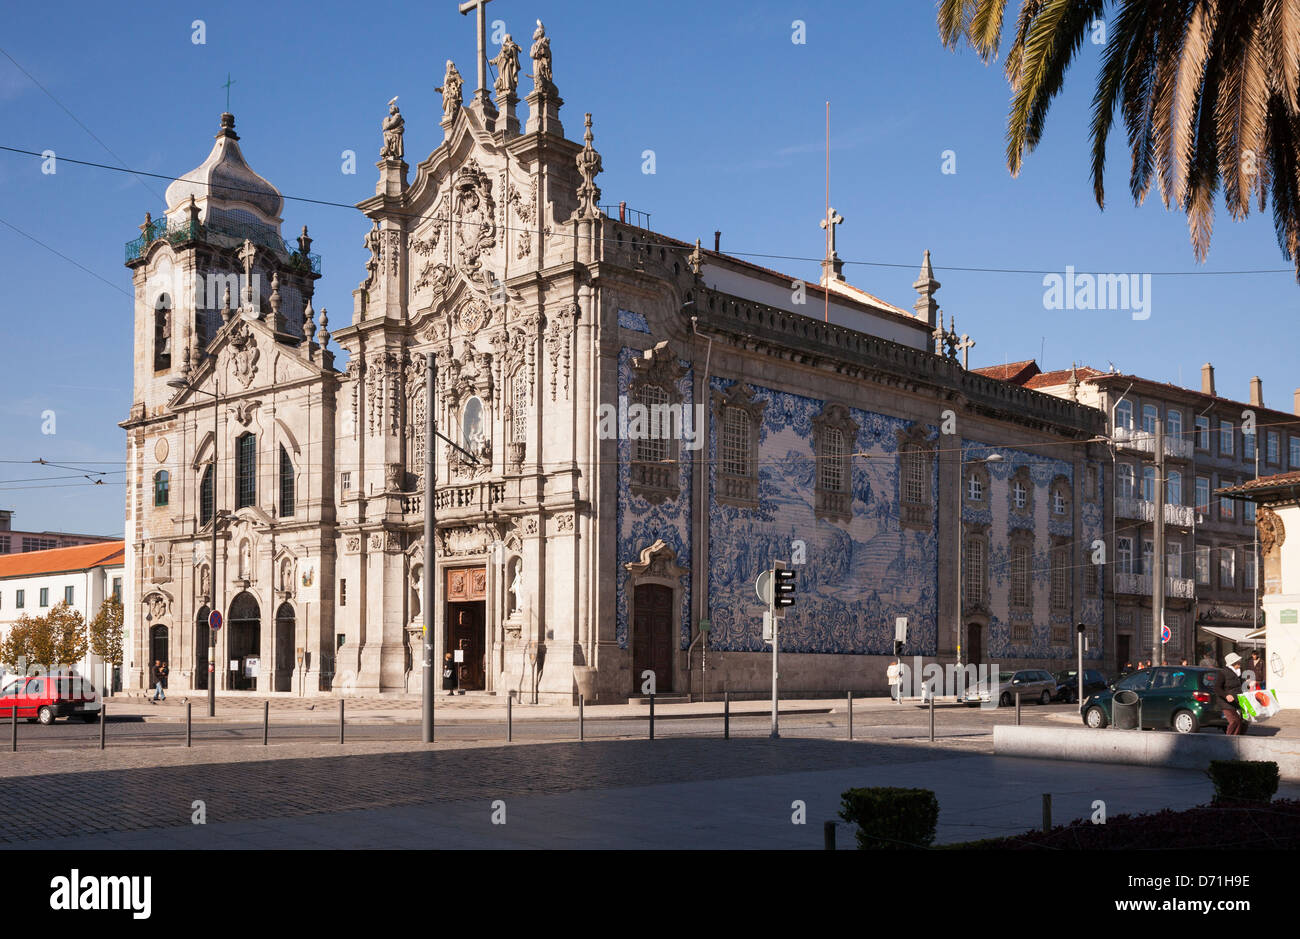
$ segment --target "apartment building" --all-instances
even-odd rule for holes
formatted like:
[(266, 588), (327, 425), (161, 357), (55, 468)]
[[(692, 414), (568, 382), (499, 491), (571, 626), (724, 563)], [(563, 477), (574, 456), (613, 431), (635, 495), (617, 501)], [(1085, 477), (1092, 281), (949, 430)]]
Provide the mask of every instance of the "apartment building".
[(14, 530), (12, 526), (13, 509), (0, 509), (0, 555), (57, 549), (81, 545), (107, 543), (116, 540), (113, 536), (103, 536), (62, 532)]

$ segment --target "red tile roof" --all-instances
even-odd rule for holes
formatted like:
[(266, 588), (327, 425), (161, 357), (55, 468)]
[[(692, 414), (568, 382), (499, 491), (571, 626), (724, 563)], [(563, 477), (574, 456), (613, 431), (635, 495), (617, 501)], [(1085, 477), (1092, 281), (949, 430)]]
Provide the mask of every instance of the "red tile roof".
[[(1067, 384), (1070, 378), (1071, 369), (1061, 369), (1048, 372), (1041, 372), (1024, 382), (1024, 387), (1035, 388), (1049, 387)], [(1086, 379), (1105, 376), (1107, 373), (1085, 366), (1076, 366), (1074, 370), (1080, 383)]]
[(1215, 493), (1246, 495), (1274, 490), (1292, 489), (1300, 493), (1300, 470), (1261, 477), (1238, 485), (1219, 489)]
[(1035, 360), (1031, 359), (1007, 364), (973, 369), (972, 371), (987, 377), (1016, 384), (1022, 384), (1028, 379), (1040, 373)]
[(0, 579), (7, 578), (74, 571), (124, 563), (124, 541), (118, 540), (104, 543), (38, 551), (0, 555)]

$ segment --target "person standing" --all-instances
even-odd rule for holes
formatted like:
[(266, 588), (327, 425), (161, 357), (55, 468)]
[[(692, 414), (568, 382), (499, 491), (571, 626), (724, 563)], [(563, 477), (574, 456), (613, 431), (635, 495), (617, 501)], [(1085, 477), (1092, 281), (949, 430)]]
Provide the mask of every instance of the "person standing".
[(456, 667), (453, 661), (453, 653), (449, 651), (445, 653), (442, 677), (442, 686), (448, 695), (453, 695), (457, 687)]
[(887, 671), (887, 678), (890, 689), (891, 697), (897, 697), (901, 700), (901, 687), (900, 664), (896, 659), (889, 664)]
[(164, 682), (166, 670), (161, 660), (156, 660), (151, 670), (150, 680), (156, 690), (152, 701), (156, 703), (160, 700), (165, 700)]
[(1242, 691), (1243, 685), (1240, 674), (1240, 656), (1234, 652), (1225, 657), (1225, 667), (1217, 670), (1218, 677), (1215, 690), (1222, 702), (1222, 714), (1227, 722), (1226, 735), (1243, 735), (1245, 731), (1244, 723), (1237, 702), (1237, 697)]

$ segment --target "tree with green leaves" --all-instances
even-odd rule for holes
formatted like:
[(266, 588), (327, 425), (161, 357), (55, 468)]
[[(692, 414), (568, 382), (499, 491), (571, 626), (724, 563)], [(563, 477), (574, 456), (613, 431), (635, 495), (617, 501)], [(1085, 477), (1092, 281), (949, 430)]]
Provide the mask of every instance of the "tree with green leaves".
[[(1104, 171), (1107, 142), (1118, 110), (1126, 128), (1131, 157), (1130, 190), (1136, 204), (1143, 203), (1154, 181), (1165, 205), (1186, 213), (1195, 256), (1203, 262), (1209, 251), (1216, 195), (1221, 184), (1228, 212), (1235, 221), (1248, 217), (1252, 201), (1264, 212), (1270, 194), (1278, 244), (1300, 277), (1300, 0), (1022, 0), (1004, 65), (1012, 95), (1007, 127), (1007, 163), (1013, 176), (1019, 173), (1026, 150), (1033, 150), (1042, 139), (1047, 113), (1084, 41), (1104, 31), (1104, 48), (1092, 104), (1092, 184), (1097, 204), (1104, 208)], [(1008, 0), (939, 0), (938, 22), (941, 39), (949, 49), (967, 42), (986, 63), (998, 55)]]
[(89, 648), (92, 653), (111, 666), (121, 666), (123, 658), (123, 606), (117, 598), (110, 595), (103, 603), (88, 627)]
[(0, 646), (0, 661), (14, 669), (20, 670), (36, 665), (49, 669), (77, 663), (85, 656), (88, 648), (87, 630), (83, 616), (65, 603), (61, 603), (43, 616), (33, 617), (25, 614), (12, 626)]

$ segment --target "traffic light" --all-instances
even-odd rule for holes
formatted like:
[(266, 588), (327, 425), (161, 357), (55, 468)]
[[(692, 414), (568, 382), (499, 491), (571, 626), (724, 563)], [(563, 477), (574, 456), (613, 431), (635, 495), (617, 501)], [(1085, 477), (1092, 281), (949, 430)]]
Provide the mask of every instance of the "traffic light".
[(773, 604), (775, 608), (779, 609), (795, 605), (796, 577), (796, 572), (792, 570), (776, 569), (774, 573), (773, 588)]
[(893, 646), (894, 644), (894, 656), (898, 657), (902, 655), (904, 644), (901, 640), (895, 640)]

